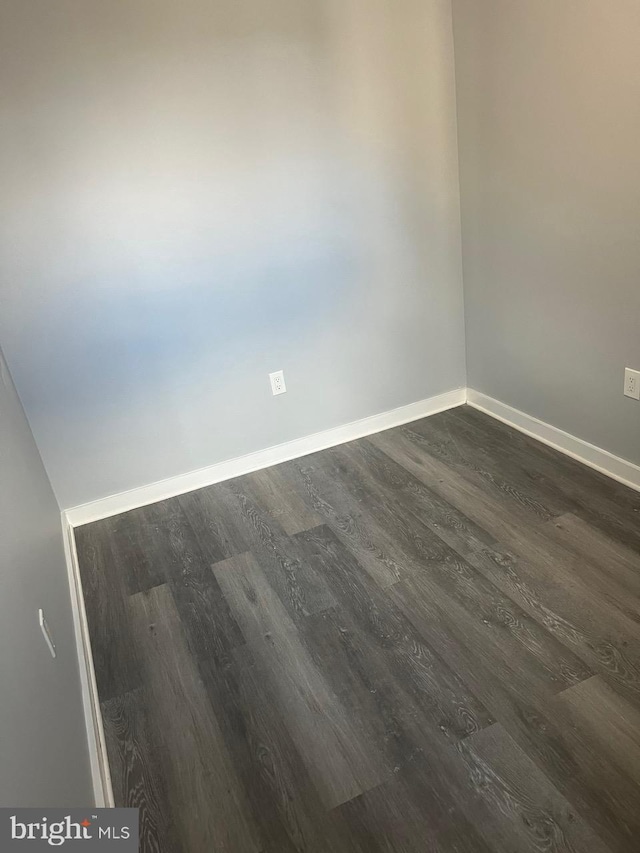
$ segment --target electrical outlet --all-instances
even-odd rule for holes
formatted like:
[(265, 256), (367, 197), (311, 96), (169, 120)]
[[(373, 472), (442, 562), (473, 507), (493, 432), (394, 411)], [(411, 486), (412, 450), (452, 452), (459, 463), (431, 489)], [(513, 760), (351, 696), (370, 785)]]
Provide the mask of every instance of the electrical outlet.
[(274, 396), (286, 393), (286, 385), (283, 371), (280, 371), (269, 374), (272, 392)]
[(624, 394), (628, 397), (640, 401), (640, 371), (638, 371), (627, 368), (625, 370), (625, 375)]
[(39, 608), (38, 615), (38, 619), (41, 630), (50, 652), (53, 658), (56, 658), (56, 647), (48, 624), (44, 616), (43, 610)]

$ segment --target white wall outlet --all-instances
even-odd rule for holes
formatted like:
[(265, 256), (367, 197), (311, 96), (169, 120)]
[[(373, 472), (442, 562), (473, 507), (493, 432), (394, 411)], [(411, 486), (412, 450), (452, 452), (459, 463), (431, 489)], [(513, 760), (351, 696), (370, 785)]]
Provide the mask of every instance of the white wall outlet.
[(286, 393), (286, 385), (283, 371), (278, 371), (273, 373), (269, 374), (272, 392), (274, 396)]
[(41, 630), (50, 652), (53, 658), (56, 658), (56, 647), (48, 624), (44, 616), (43, 610), (39, 608), (38, 615), (38, 619)]
[(625, 370), (625, 377), (624, 392), (625, 396), (636, 400), (640, 400), (640, 371), (638, 371), (627, 368)]

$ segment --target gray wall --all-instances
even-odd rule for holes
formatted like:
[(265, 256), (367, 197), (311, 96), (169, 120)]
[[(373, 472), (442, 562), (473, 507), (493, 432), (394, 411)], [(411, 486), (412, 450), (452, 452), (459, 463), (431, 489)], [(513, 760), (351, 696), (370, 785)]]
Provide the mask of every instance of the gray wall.
[[(28, 425), (0, 352), (0, 767), (0, 806), (80, 806), (93, 804), (83, 713), (63, 547), (60, 513)], [(43, 608), (57, 644), (58, 657), (53, 661), (40, 632), (37, 616), (39, 606)]]
[(454, 0), (454, 12), (462, 197), (468, 379), (470, 386), (632, 461), (640, 463), (640, 404), (622, 396), (624, 366), (640, 369), (640, 4), (635, 0)]
[[(0, 273), (2, 304), (0, 331), (10, 365), (60, 504), (68, 507), (399, 406), (464, 385), (465, 376), (453, 46), (450, 0), (55, 0), (4, 0), (0, 5)], [(284, 368), (289, 394), (272, 399), (266, 374)]]

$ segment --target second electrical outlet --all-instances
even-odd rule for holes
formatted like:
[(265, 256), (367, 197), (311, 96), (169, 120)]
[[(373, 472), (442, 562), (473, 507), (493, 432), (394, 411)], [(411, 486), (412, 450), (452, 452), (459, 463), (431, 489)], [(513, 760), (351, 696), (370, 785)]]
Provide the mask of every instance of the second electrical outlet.
[(629, 398), (640, 401), (640, 372), (626, 367), (625, 372), (625, 383), (624, 394)]
[(269, 374), (272, 391), (274, 396), (286, 393), (286, 387), (284, 373), (282, 370)]

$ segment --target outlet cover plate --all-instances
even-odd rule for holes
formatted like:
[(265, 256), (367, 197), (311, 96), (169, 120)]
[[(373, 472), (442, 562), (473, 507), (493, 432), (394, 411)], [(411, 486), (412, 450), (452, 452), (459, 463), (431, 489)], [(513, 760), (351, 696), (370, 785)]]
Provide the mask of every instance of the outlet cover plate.
[(282, 370), (269, 374), (272, 392), (274, 396), (286, 393), (287, 390), (285, 382), (284, 373)]
[(638, 371), (627, 368), (625, 370), (625, 376), (624, 395), (632, 399), (640, 400), (640, 371)]

